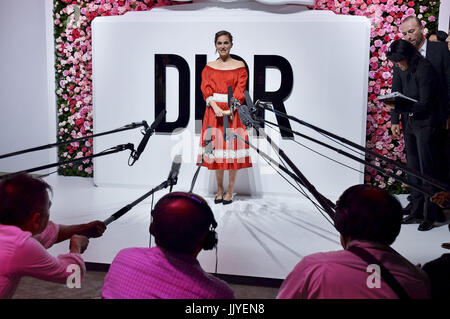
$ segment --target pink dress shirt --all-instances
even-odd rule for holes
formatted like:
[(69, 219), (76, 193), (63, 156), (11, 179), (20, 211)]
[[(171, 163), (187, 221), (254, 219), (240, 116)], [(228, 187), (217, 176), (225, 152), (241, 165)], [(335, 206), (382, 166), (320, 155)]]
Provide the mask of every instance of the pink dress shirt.
[(230, 299), (234, 298), (234, 294), (228, 284), (205, 272), (201, 267), (197, 259), (190, 255), (170, 253), (158, 247), (151, 248), (129, 248), (121, 250), (113, 261), (105, 278), (102, 297), (108, 299)]
[[(381, 279), (379, 288), (369, 284), (374, 281), (368, 277), (373, 275), (373, 271), (368, 272), (368, 264), (358, 256), (347, 250), (313, 254), (305, 257), (299, 262), (285, 280), (282, 285), (277, 296), (278, 299), (387, 299), (398, 298), (388, 284)], [(387, 246), (379, 244), (359, 241), (353, 241), (348, 244), (353, 245), (366, 249), (388, 269), (408, 294), (410, 298), (419, 299), (430, 298), (429, 280), (425, 272), (410, 263), (403, 257)]]
[(0, 225), (0, 298), (11, 298), (16, 290), (22, 276), (29, 276), (44, 280), (60, 283), (66, 283), (67, 278), (73, 273), (73, 270), (68, 272), (67, 267), (72, 264), (80, 266), (80, 274), (82, 278), (86, 270), (83, 260), (79, 254), (71, 253), (60, 255), (55, 258), (48, 253), (46, 249), (52, 246), (55, 242), (58, 236), (59, 226), (50, 221), (42, 233), (34, 237), (30, 232), (21, 230), (19, 227), (8, 225)]

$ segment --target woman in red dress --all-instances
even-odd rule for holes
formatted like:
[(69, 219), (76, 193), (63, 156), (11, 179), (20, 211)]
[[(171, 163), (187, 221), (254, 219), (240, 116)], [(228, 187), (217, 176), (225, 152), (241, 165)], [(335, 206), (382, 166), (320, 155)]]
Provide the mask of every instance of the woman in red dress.
[[(228, 31), (218, 31), (215, 36), (215, 46), (220, 58), (208, 63), (203, 70), (201, 88), (206, 104), (206, 108), (202, 126), (200, 155), (199, 156), (199, 163), (203, 155), (203, 165), (210, 169), (215, 170), (218, 189), (215, 199), (215, 203), (231, 204), (237, 170), (252, 166), (249, 154), (249, 147), (242, 139), (248, 141), (248, 135), (239, 117), (237, 109), (231, 117), (227, 101), (228, 86), (232, 86), (234, 96), (242, 105), (245, 99), (244, 92), (248, 76), (244, 63), (230, 57), (230, 51), (233, 45), (232, 36)], [(223, 182), (225, 169), (229, 171), (229, 182), (227, 190), (224, 194)], [(225, 130), (227, 134), (227, 142), (224, 137), (224, 117), (228, 117), (229, 131)], [(212, 149), (207, 147), (206, 136), (211, 136), (212, 142)], [(233, 138), (234, 133), (241, 138)]]

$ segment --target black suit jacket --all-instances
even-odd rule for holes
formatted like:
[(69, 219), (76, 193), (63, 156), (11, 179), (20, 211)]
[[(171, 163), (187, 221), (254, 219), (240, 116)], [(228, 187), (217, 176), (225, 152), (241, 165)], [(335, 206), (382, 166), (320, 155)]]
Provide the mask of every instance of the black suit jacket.
[(442, 88), (447, 94), (447, 99), (450, 100), (450, 52), (446, 43), (442, 42), (434, 42), (428, 41), (427, 44), (426, 57), (431, 63), (437, 72), (440, 80), (442, 81)]
[[(450, 53), (446, 44), (441, 42), (435, 42), (427, 41), (426, 59), (430, 61), (435, 70), (438, 81), (437, 87), (439, 88), (439, 92), (435, 93), (439, 96), (439, 110), (437, 115), (441, 121), (440, 126), (444, 125), (445, 121), (450, 116)], [(400, 75), (399, 75), (402, 71), (394, 67), (393, 81), (392, 86), (392, 92), (398, 91), (401, 92)], [(398, 109), (391, 111), (391, 120), (392, 124), (399, 124), (399, 114), (402, 112)], [(401, 117), (405, 119), (405, 116)]]
[(443, 93), (438, 75), (435, 69), (427, 59), (421, 59), (418, 64), (414, 69), (410, 67), (407, 71), (402, 71), (398, 68), (394, 68), (394, 76), (392, 86), (392, 91), (396, 91), (419, 101), (414, 103), (409, 102), (395, 105), (395, 109), (391, 110), (391, 120), (392, 124), (399, 124), (399, 114), (402, 114), (402, 123), (404, 128), (406, 128), (405, 122), (408, 117), (412, 116), (418, 126), (437, 126), (441, 124), (441, 111), (443, 107), (442, 103), (446, 103), (446, 98)]

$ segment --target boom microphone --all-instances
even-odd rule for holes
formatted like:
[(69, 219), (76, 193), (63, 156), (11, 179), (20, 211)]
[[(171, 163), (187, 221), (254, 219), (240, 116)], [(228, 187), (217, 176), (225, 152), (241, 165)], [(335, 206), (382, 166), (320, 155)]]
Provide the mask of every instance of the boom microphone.
[(169, 175), (167, 179), (169, 181), (170, 185), (169, 193), (170, 191), (171, 193), (173, 185), (177, 184), (178, 175), (180, 170), (182, 160), (182, 156), (180, 155), (176, 155), (172, 163), (171, 169)]
[(233, 93), (232, 88), (231, 86), (228, 86), (228, 104), (230, 111), (230, 118), (233, 123), (233, 114), (235, 109)]
[(260, 126), (258, 122), (253, 117), (255, 113), (256, 108), (254, 106), (248, 91), (244, 91), (245, 98), (246, 102), (247, 105), (239, 105), (238, 110), (239, 116), (243, 125), (247, 128), (247, 129), (252, 127), (258, 129)]
[(149, 139), (153, 134), (155, 131), (156, 127), (160, 124), (166, 113), (166, 110), (162, 110), (159, 114), (155, 120), (149, 128), (145, 130), (145, 133), (136, 151), (130, 156), (133, 158), (133, 162), (130, 166), (134, 164), (135, 161), (137, 161), (144, 150), (147, 144)]
[(208, 126), (208, 127), (205, 134), (205, 150), (203, 155), (202, 153), (202, 157), (205, 154), (212, 155), (213, 153), (212, 134), (213, 128), (210, 126)]
[(273, 103), (271, 102), (258, 100), (255, 102), (255, 106), (258, 107), (268, 110), (272, 111), (274, 110)]

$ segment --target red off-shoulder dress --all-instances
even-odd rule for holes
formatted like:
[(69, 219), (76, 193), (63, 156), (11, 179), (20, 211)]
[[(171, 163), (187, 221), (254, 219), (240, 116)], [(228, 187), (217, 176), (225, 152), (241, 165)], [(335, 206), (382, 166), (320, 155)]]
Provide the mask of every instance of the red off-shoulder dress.
[[(252, 165), (249, 153), (249, 147), (245, 142), (238, 138), (230, 138), (226, 144), (224, 136), (224, 118), (216, 116), (211, 106), (207, 105), (203, 119), (199, 154), (197, 164), (199, 166), (202, 154), (204, 158), (202, 165), (212, 170), (219, 169), (227, 170), (232, 169), (234, 170), (251, 167)], [(228, 88), (230, 85), (233, 90), (233, 96), (243, 105), (245, 100), (244, 92), (248, 75), (245, 67), (228, 70), (221, 70), (215, 69), (206, 65), (202, 72), (202, 81), (201, 88), (205, 101), (209, 99), (214, 99), (219, 107), (224, 110), (228, 110), (227, 98)], [(242, 138), (248, 141), (248, 134), (239, 117), (237, 109), (234, 113), (233, 122), (229, 117), (229, 128)], [(205, 142), (206, 132), (209, 127), (212, 132), (212, 150), (207, 148)]]

